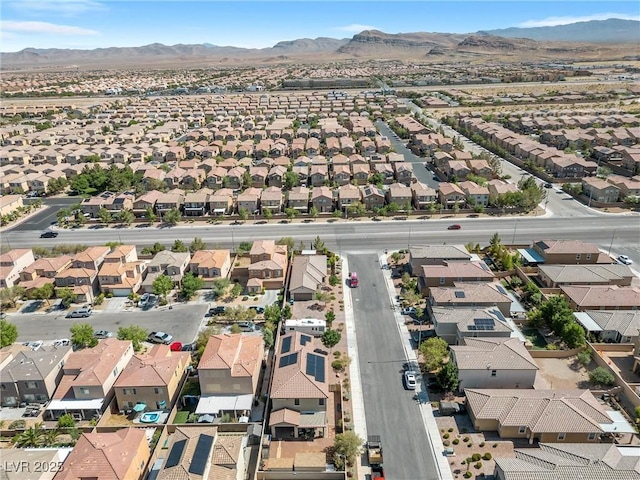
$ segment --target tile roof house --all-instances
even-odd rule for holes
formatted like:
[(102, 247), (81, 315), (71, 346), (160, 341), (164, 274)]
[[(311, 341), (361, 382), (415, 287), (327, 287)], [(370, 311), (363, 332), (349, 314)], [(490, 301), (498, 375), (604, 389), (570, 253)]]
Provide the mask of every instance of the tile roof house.
[(575, 390), (479, 389), (469, 389), (465, 390), (467, 398), (467, 410), (476, 430), (481, 431), (497, 431), (501, 438), (527, 439), (531, 444), (535, 441), (544, 442), (565, 442), (569, 443), (598, 442), (601, 434), (609, 430), (613, 431), (614, 417), (593, 395), (590, 390)]
[(290, 297), (296, 301), (309, 300), (313, 300), (316, 292), (323, 283), (327, 275), (327, 259), (326, 255), (299, 255), (294, 258), (292, 262), (289, 290)]
[(457, 367), (459, 381), (458, 390), (463, 391), (469, 388), (522, 388), (527, 389), (534, 388), (538, 367), (522, 341), (517, 338), (481, 338), (463, 337), (461, 345), (450, 345), (451, 359)]
[(311, 203), (318, 211), (320, 213), (332, 212), (334, 209), (334, 200), (333, 191), (329, 187), (325, 186), (320, 186), (312, 189), (311, 194)]
[(506, 338), (514, 336), (512, 326), (508, 323), (507, 318), (496, 307), (472, 308), (432, 307), (430, 311), (435, 331), (438, 336), (452, 345), (461, 343), (464, 337), (477, 337)]
[(186, 193), (183, 206), (185, 216), (198, 216), (198, 217), (206, 215), (209, 211), (210, 197), (213, 191), (207, 188), (203, 188), (197, 191)]
[(0, 256), (0, 288), (7, 288), (11, 287), (17, 283), (20, 277), (20, 273), (35, 262), (35, 258), (32, 249), (13, 249), (1, 255)]
[(386, 197), (384, 191), (380, 188), (374, 185), (366, 185), (368, 186), (361, 187), (362, 191), (362, 200), (367, 210), (372, 210), (375, 208), (380, 208), (384, 206)]
[(157, 190), (151, 190), (141, 195), (134, 201), (132, 209), (135, 216), (139, 218), (147, 215), (147, 209), (151, 209), (151, 211), (155, 213), (156, 203), (158, 199), (163, 193)]
[(32, 403), (44, 403), (51, 399), (62, 377), (62, 368), (72, 351), (71, 347), (57, 347), (43, 346), (36, 350), (26, 349), (12, 354), (12, 358), (0, 371), (0, 389), (3, 393), (0, 399), (2, 407), (17, 407), (21, 402)]
[(501, 284), (488, 282), (474, 283), (455, 282), (453, 287), (444, 287), (436, 286), (428, 288), (427, 293), (427, 304), (428, 308), (435, 307), (459, 307), (463, 308), (476, 307), (497, 307), (505, 317), (511, 316), (511, 307), (513, 301)]
[(194, 252), (189, 262), (188, 270), (195, 275), (200, 277), (204, 280), (206, 285), (210, 285), (214, 280), (222, 278), (227, 278), (231, 267), (231, 256), (229, 250), (221, 249), (223, 250), (201, 250)]
[(156, 203), (156, 211), (160, 217), (165, 213), (171, 210), (176, 210), (181, 211), (185, 196), (183, 191), (170, 190), (169, 192), (163, 193), (157, 198)]
[(191, 252), (173, 252), (166, 250), (157, 253), (147, 265), (147, 274), (140, 287), (144, 293), (152, 293), (153, 289), (153, 282), (158, 276), (163, 274), (172, 278), (175, 284), (180, 284), (184, 274), (188, 267), (191, 257)]
[(561, 285), (607, 285), (630, 286), (634, 277), (633, 273), (629, 266), (620, 264), (582, 265), (549, 265), (543, 264), (538, 267), (538, 278), (543, 286), (550, 288), (557, 288)]
[(309, 188), (305, 186), (297, 186), (292, 188), (288, 195), (287, 202), (287, 207), (292, 208), (299, 212), (303, 213), (307, 213), (309, 209), (310, 192), (311, 192)]
[(640, 287), (631, 286), (627, 287), (620, 287), (616, 285), (598, 285), (594, 286), (588, 285), (560, 285), (560, 289), (567, 299), (570, 307), (575, 311), (594, 310), (636, 310), (640, 309)]
[(260, 198), (260, 208), (263, 213), (265, 209), (269, 209), (273, 213), (278, 213), (282, 211), (284, 197), (281, 188), (276, 186), (270, 186), (263, 190), (262, 190)]
[(544, 258), (544, 264), (594, 264), (599, 263), (600, 252), (597, 245), (590, 243), (586, 243), (579, 240), (538, 240), (533, 242), (532, 249), (537, 253)]
[(488, 205), (490, 193), (488, 187), (482, 186), (470, 181), (464, 181), (459, 184), (466, 196), (468, 203), (472, 205), (482, 205), (486, 207)]
[(419, 280), (419, 288), (422, 290), (428, 287), (441, 286), (453, 286), (457, 282), (493, 282), (495, 277), (493, 273), (483, 261), (448, 261), (448, 260), (439, 265), (423, 265), (418, 269), (417, 273)]
[(577, 444), (541, 443), (535, 448), (514, 448), (515, 457), (506, 458), (498, 456), (494, 457), (495, 465), (494, 476), (496, 480), (546, 480), (565, 479), (598, 480), (640, 480), (640, 455), (635, 447), (608, 443), (598, 444)]
[(214, 192), (209, 198), (209, 210), (214, 216), (223, 215), (231, 213), (233, 210), (233, 204), (234, 200), (233, 195), (233, 190), (229, 188), (221, 188)]
[(461, 261), (466, 262), (471, 261), (472, 257), (466, 249), (464, 245), (423, 245), (421, 246), (413, 246), (409, 248), (409, 262), (412, 272), (415, 274), (420, 271), (420, 267), (424, 265), (442, 265), (445, 261), (449, 262), (454, 261)]
[(337, 189), (337, 193), (338, 205), (341, 210), (346, 210), (350, 205), (362, 202), (362, 193), (361, 189), (356, 186), (351, 184), (346, 184), (348, 185), (341, 186)]
[(100, 340), (97, 346), (75, 351), (68, 358), (63, 368), (63, 376), (53, 396), (53, 400), (46, 406), (46, 413), (49, 419), (55, 420), (65, 413), (70, 413), (85, 420), (99, 414), (106, 408), (112, 394), (113, 386), (119, 375), (131, 359), (134, 353), (131, 341), (126, 341), (110, 338), (105, 340)]
[(620, 197), (620, 188), (619, 188), (606, 180), (596, 177), (587, 177), (582, 179), (582, 189), (583, 195), (596, 202), (609, 203), (614, 203), (619, 201)]
[(438, 195), (436, 190), (423, 183), (419, 182), (411, 183), (411, 188), (413, 201), (413, 205), (416, 209), (420, 210), (424, 210), (429, 209), (431, 205), (435, 205), (438, 201)]
[(115, 432), (85, 433), (79, 438), (75, 446), (53, 478), (57, 480), (73, 480), (82, 479), (103, 480), (141, 480), (147, 473), (146, 467), (151, 455), (146, 433), (143, 429), (130, 427), (121, 429)]
[(286, 245), (276, 245), (274, 240), (258, 240), (253, 242), (250, 254), (251, 263), (248, 268), (249, 270), (249, 278), (246, 289), (250, 292), (258, 292), (264, 289), (275, 289), (283, 286), (288, 263), (287, 255), (288, 254)]
[(438, 194), (440, 203), (447, 209), (451, 209), (456, 203), (460, 206), (464, 205), (466, 201), (466, 196), (464, 191), (455, 183), (441, 182), (439, 185)]
[(262, 191), (261, 189), (252, 187), (248, 188), (237, 196), (237, 208), (238, 212), (243, 209), (247, 211), (250, 215), (251, 214), (258, 211), (260, 198)]
[(19, 278), (20, 280), (20, 286), (25, 288), (25, 293), (29, 293), (33, 289), (39, 288), (48, 283), (54, 283), (56, 275), (70, 267), (73, 259), (71, 256), (63, 255), (62, 256), (49, 258), (45, 257), (40, 258), (20, 272)]
[(587, 332), (592, 334), (601, 342), (630, 343), (636, 343), (640, 336), (640, 310), (588, 310), (581, 312), (574, 312), (574, 316), (579, 323), (584, 327)]
[(327, 401), (329, 397), (329, 359), (325, 353), (321, 353), (315, 349), (316, 345), (313, 337), (303, 333), (295, 332), (281, 337), (274, 364), (274, 370), (271, 389), (272, 410), (268, 421), (273, 438), (298, 438), (299, 428), (320, 429), (326, 438), (327, 428)]
[(390, 204), (393, 203), (401, 209), (405, 209), (407, 205), (411, 206), (413, 202), (413, 193), (411, 188), (401, 183), (392, 183), (389, 187), (386, 193), (387, 202)]
[(117, 404), (120, 410), (132, 409), (136, 404), (144, 403), (149, 410), (170, 410), (180, 392), (180, 388), (187, 373), (187, 368), (191, 362), (191, 352), (171, 351), (169, 345), (154, 345), (151, 349), (144, 353), (135, 354), (118, 377), (114, 384), (114, 388)]

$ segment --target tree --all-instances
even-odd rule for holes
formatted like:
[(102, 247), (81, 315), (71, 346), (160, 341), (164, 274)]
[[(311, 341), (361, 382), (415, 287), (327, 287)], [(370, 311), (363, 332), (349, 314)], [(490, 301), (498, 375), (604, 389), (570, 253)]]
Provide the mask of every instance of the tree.
[(239, 283), (235, 283), (231, 291), (231, 295), (233, 298), (237, 298), (241, 293), (242, 295), (243, 288), (241, 284)]
[(182, 286), (180, 292), (182, 297), (187, 300), (191, 299), (195, 296), (196, 292), (204, 287), (204, 281), (201, 277), (195, 276), (192, 272), (188, 272), (188, 273), (184, 275), (182, 282)]
[(148, 221), (153, 223), (154, 222), (157, 220), (157, 216), (151, 206), (150, 206), (146, 208), (145, 213), (145, 217)]
[(172, 278), (166, 275), (162, 274), (155, 278), (152, 284), (152, 290), (154, 294), (162, 296), (165, 301), (168, 294), (174, 287), (174, 282)]
[(71, 328), (70, 328), (72, 344), (81, 348), (93, 347), (97, 345), (98, 341), (94, 335), (93, 326), (89, 323), (80, 323), (76, 324), (73, 324)]
[(64, 308), (67, 308), (75, 301), (76, 297), (75, 293), (68, 287), (64, 287), (57, 290), (57, 297), (61, 299), (61, 303)]
[(194, 239), (189, 246), (189, 250), (192, 254), (193, 253), (200, 250), (206, 250), (207, 247), (203, 240), (199, 237), (195, 237)]
[(400, 260), (404, 258), (404, 254), (399, 252), (400, 251), (394, 251), (391, 256), (392, 259), (396, 265), (397, 265)]
[(180, 222), (181, 218), (181, 216), (180, 211), (175, 208), (173, 208), (164, 213), (164, 214), (162, 218), (165, 223), (171, 225), (175, 225)]
[(271, 209), (269, 208), (264, 208), (262, 212), (265, 219), (270, 220), (272, 219), (273, 215), (273, 213)]
[(241, 220), (243, 221), (247, 221), (249, 217), (249, 213), (247, 209), (245, 208), (241, 208), (238, 210), (238, 214)]
[(67, 413), (60, 416), (57, 422), (57, 428), (62, 429), (73, 428), (77, 425), (74, 419), (72, 414)]
[(332, 324), (335, 320), (336, 316), (335, 317), (335, 313), (333, 310), (329, 310), (325, 315), (325, 319), (330, 329), (332, 325)]
[(353, 462), (357, 456), (361, 455), (364, 441), (353, 431), (348, 431), (336, 435), (335, 437), (333, 449), (338, 458), (341, 456), (346, 459), (348, 463), (353, 463)]
[(319, 236), (316, 236), (316, 237), (312, 244), (312, 249), (320, 251), (324, 251), (326, 248), (324, 241), (321, 240)]
[(312, 206), (309, 211), (309, 214), (311, 218), (315, 220), (319, 215), (319, 211), (317, 207), (313, 206)]
[(149, 333), (147, 329), (144, 328), (137, 325), (131, 325), (127, 327), (119, 327), (117, 334), (117, 338), (120, 340), (130, 340), (136, 353), (142, 349), (142, 342), (146, 341)]
[(489, 250), (492, 255), (497, 255), (501, 247), (501, 239), (498, 233), (494, 233), (490, 240), (490, 248)]
[(572, 321), (564, 327), (561, 337), (570, 349), (584, 347), (586, 344), (586, 338), (584, 329), (576, 321)]
[(87, 221), (87, 219), (81, 211), (77, 211), (74, 218), (74, 223), (79, 226), (84, 225)]
[(237, 250), (238, 254), (245, 254), (250, 252), (252, 248), (253, 244), (252, 242), (241, 242), (238, 247)]
[(221, 278), (213, 281), (211, 289), (216, 297), (220, 297), (224, 295), (231, 282), (226, 278)]
[(277, 241), (276, 244), (279, 245), (286, 245), (288, 249), (289, 253), (290, 252), (294, 249), (295, 244), (295, 240), (291, 237), (283, 237)]
[(16, 285), (0, 290), (0, 303), (3, 305), (7, 305), (13, 308), (16, 306), (18, 300), (23, 296), (25, 292), (25, 288), (19, 285)]
[(289, 171), (284, 174), (284, 186), (286, 190), (290, 190), (295, 187), (299, 185), (300, 181), (299, 180), (299, 174), (295, 172), (291, 171)]
[(141, 252), (142, 254), (146, 254), (155, 255), (161, 251), (165, 251), (166, 247), (158, 242), (155, 242), (152, 247), (147, 247), (143, 248)]
[(608, 386), (615, 384), (615, 378), (613, 374), (603, 367), (598, 367), (593, 370), (589, 372), (589, 380), (593, 385)]
[(294, 208), (286, 208), (285, 211), (285, 213), (290, 222), (291, 221), (297, 216), (297, 210)]
[(323, 345), (327, 348), (331, 349), (340, 342), (341, 338), (341, 333), (336, 330), (329, 329), (324, 332), (321, 338)]
[(292, 318), (292, 313), (291, 308), (289, 304), (285, 304), (282, 310), (282, 313), (281, 318), (287, 320)]
[(327, 292), (319, 291), (316, 291), (315, 296), (314, 295), (316, 301), (322, 302), (326, 307), (326, 305), (330, 300), (331, 296)]
[(422, 343), (419, 348), (421, 354), (422, 354), (426, 369), (431, 372), (441, 366), (448, 353), (448, 345), (446, 341), (440, 338), (433, 337)]
[(12, 441), (16, 447), (23, 448), (32, 448), (44, 446), (43, 437), (45, 431), (43, 427), (43, 423), (39, 422), (13, 437)]
[(18, 335), (18, 331), (16, 325), (7, 321), (3, 319), (4, 320), (0, 320), (0, 348), (8, 346), (14, 343), (17, 339)]
[(278, 305), (275, 303), (265, 307), (264, 315), (265, 321), (275, 325), (280, 321), (282, 314), (281, 310)]
[(263, 327), (263, 340), (265, 345), (267, 349), (269, 349), (273, 346), (274, 342), (274, 335), (273, 330), (270, 329), (265, 327), (264, 329)]
[(186, 246), (182, 240), (178, 239), (176, 239), (171, 249), (172, 252), (187, 252), (188, 250), (187, 246)]
[(55, 290), (53, 283), (46, 283), (42, 287), (34, 289), (30, 294), (31, 298), (38, 300), (45, 300), (48, 306), (50, 304), (49, 300), (54, 296)]
[(457, 390), (458, 385), (459, 381), (458, 374), (458, 370), (455, 364), (451, 360), (443, 366), (437, 374), (436, 377), (438, 384), (446, 391), (453, 391)]
[(209, 326), (205, 328), (199, 332), (196, 341), (196, 347), (200, 353), (203, 351), (211, 336), (220, 334), (221, 330), (218, 325), (212, 325), (214, 326)]
[(126, 210), (121, 211), (118, 216), (119, 221), (123, 224), (126, 225), (130, 225), (135, 220), (135, 216), (133, 212), (130, 210), (126, 209)]

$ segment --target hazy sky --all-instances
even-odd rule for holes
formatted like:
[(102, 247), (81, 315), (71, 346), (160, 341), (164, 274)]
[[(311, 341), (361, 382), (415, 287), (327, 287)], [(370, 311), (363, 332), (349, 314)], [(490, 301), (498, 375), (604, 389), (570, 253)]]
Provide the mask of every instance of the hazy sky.
[(640, 9), (637, 1), (497, 1), (378, 1), (374, 0), (348, 1), (235, 1), (81, 0), (2, 0), (0, 28), (0, 51), (17, 51), (27, 47), (46, 48), (78, 48), (85, 49), (115, 46), (139, 46), (157, 42), (169, 45), (180, 43), (205, 43), (253, 48), (269, 47), (282, 40), (320, 37), (349, 38), (363, 30), (376, 29), (389, 33), (425, 31), (430, 32), (465, 33), (497, 28), (557, 25), (595, 19), (618, 18), (640, 20)]

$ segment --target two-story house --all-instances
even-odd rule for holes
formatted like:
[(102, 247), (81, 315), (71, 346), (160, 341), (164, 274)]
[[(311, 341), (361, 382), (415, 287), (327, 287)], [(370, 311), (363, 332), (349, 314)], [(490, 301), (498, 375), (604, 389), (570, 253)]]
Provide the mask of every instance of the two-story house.
[(385, 195), (384, 191), (380, 188), (374, 185), (368, 185), (362, 188), (362, 200), (367, 210), (371, 211), (384, 206), (385, 202)]
[(288, 208), (292, 208), (301, 213), (307, 213), (309, 209), (310, 191), (308, 187), (304, 186), (299, 186), (292, 188), (288, 195), (287, 203)]
[(438, 195), (436, 190), (421, 182), (416, 182), (411, 185), (413, 207), (414, 206), (417, 210), (426, 210), (433, 207), (430, 207), (438, 202)]
[(276, 186), (269, 186), (261, 192), (260, 201), (260, 208), (263, 213), (267, 209), (274, 213), (278, 213), (282, 211), (283, 201), (283, 194), (281, 188)]
[(542, 263), (549, 264), (594, 264), (598, 263), (600, 252), (597, 245), (590, 243), (586, 243), (579, 240), (560, 240), (538, 240), (533, 242), (531, 250), (536, 254), (543, 259)]
[(288, 263), (288, 253), (286, 245), (276, 245), (273, 240), (258, 240), (253, 243), (250, 253), (251, 264), (249, 266), (249, 279), (247, 283), (247, 290), (251, 293), (259, 292), (263, 289), (280, 289), (283, 285)]
[(155, 190), (151, 190), (141, 195), (134, 201), (132, 210), (135, 216), (139, 218), (147, 216), (149, 211), (155, 214), (157, 200), (162, 196), (162, 192)]
[(337, 197), (338, 205), (341, 210), (346, 211), (350, 205), (362, 202), (362, 193), (361, 189), (356, 186), (351, 184), (346, 184), (348, 185), (340, 186), (337, 190)]
[(153, 290), (153, 282), (159, 275), (167, 275), (174, 281), (174, 285), (179, 285), (188, 267), (191, 256), (191, 252), (174, 252), (166, 250), (157, 253), (154, 257), (147, 265), (147, 274), (141, 285), (142, 292), (151, 293)]
[(111, 294), (117, 297), (124, 297), (129, 295), (138, 291), (142, 282), (144, 273), (146, 269), (146, 263), (138, 260), (136, 247), (132, 245), (120, 245), (107, 255), (98, 273), (98, 279), (102, 293), (107, 294)]
[(327, 436), (327, 401), (329, 397), (329, 359), (326, 352), (316, 349), (314, 337), (300, 332), (295, 332), (281, 337), (279, 349), (276, 353), (271, 390), (272, 409), (269, 419), (269, 427), (273, 438), (299, 438), (299, 428), (312, 429), (316, 436)]
[(210, 195), (214, 192), (207, 188), (203, 188), (195, 192), (190, 192), (185, 195), (184, 204), (184, 212), (185, 216), (203, 216), (208, 213), (210, 202)]
[(58, 274), (71, 266), (73, 258), (67, 255), (49, 258), (45, 257), (40, 258), (21, 272), (19, 276), (20, 280), (20, 286), (24, 287), (27, 295), (34, 289), (40, 288), (46, 284), (55, 282), (55, 278)]
[(209, 210), (213, 215), (218, 216), (232, 213), (234, 203), (233, 190), (229, 188), (221, 188), (209, 196)]
[(259, 205), (260, 197), (262, 193), (262, 189), (251, 187), (240, 193), (237, 197), (237, 207), (238, 213), (242, 210), (246, 210), (250, 214), (257, 213), (259, 209)]
[(326, 186), (314, 187), (311, 193), (311, 204), (316, 208), (319, 213), (323, 213), (332, 212), (334, 209), (334, 200), (333, 191), (328, 187)]
[(22, 271), (35, 262), (33, 251), (30, 249), (13, 249), (4, 254), (0, 255), (0, 288), (9, 288), (15, 285), (18, 281)]
[(215, 280), (228, 277), (231, 266), (231, 261), (230, 250), (201, 250), (194, 252), (189, 262), (189, 271), (202, 278), (207, 286), (210, 286)]

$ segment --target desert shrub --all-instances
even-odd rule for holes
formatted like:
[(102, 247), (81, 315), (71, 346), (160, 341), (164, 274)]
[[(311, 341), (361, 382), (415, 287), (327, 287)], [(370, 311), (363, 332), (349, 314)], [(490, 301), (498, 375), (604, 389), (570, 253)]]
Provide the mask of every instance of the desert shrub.
[(602, 367), (598, 367), (593, 370), (589, 372), (589, 381), (594, 384), (601, 385), (613, 385), (615, 382), (615, 378), (613, 374), (606, 369)]
[(451, 436), (447, 433), (445, 433), (443, 436), (444, 439), (447, 439)]
[(497, 442), (496, 444), (495, 442), (492, 446), (492, 448), (497, 448), (498, 446)]
[(487, 452), (481, 457), (486, 461), (488, 461), (492, 459), (492, 454), (488, 452)]
[(482, 464), (481, 462), (477, 462), (474, 466), (476, 469), (480, 469), (482, 468)]
[(481, 446), (481, 448), (485, 446), (485, 442), (481, 442), (479, 445), (480, 448)]
[(8, 427), (10, 431), (11, 430), (24, 429), (26, 426), (26, 421), (21, 419), (14, 421), (10, 423)]
[(467, 479), (472, 477), (473, 476), (472, 472), (468, 471), (466, 471), (463, 476)]
[(454, 431), (454, 428), (452, 427), (450, 427), (447, 431), (451, 433), (452, 432)]
[(444, 440), (443, 443), (444, 446), (448, 446), (450, 445), (450, 441), (448, 440)]
[(591, 361), (591, 355), (589, 351), (585, 350), (580, 352), (577, 355), (577, 359), (580, 364), (584, 366), (588, 366)]
[(455, 445), (458, 445), (460, 441), (459, 440), (458, 438), (455, 439), (451, 442)]
[(481, 455), (478, 453), (476, 453), (472, 455), (472, 461), (476, 462), (480, 460), (481, 459)]
[(465, 436), (463, 439), (463, 442), (469, 442), (470, 438), (469, 436)]

